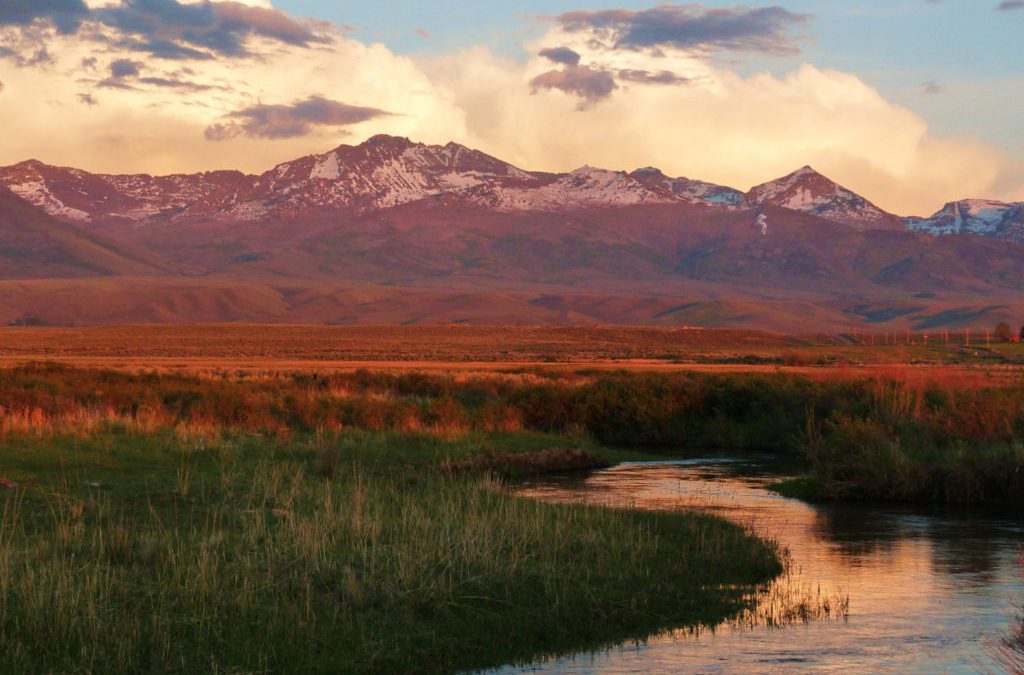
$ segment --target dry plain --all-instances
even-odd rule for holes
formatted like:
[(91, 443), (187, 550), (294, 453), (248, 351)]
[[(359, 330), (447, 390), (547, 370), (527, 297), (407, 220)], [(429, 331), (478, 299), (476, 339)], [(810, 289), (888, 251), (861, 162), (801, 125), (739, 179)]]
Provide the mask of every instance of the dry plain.
[(352, 371), (488, 372), (514, 370), (635, 370), (722, 373), (791, 373), (818, 379), (881, 377), (909, 382), (980, 386), (1018, 383), (1024, 376), (1024, 350), (1018, 344), (987, 344), (976, 335), (968, 347), (965, 335), (951, 336), (948, 342), (920, 334), (842, 334), (784, 335), (757, 331), (722, 329), (585, 326), (570, 327), (433, 325), (423, 326), (356, 326), (215, 324), (207, 325), (150, 325), (99, 327), (7, 327), (0, 329), (0, 367), (43, 361), (88, 368), (192, 373), (217, 376)]

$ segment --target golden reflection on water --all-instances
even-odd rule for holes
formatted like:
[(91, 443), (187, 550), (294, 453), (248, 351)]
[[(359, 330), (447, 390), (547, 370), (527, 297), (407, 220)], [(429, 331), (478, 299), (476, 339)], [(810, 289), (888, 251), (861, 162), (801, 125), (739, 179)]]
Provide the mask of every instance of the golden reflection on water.
[[(1024, 589), (1015, 566), (1015, 550), (1024, 536), (1021, 514), (907, 510), (895, 507), (846, 505), (813, 506), (772, 494), (763, 487), (780, 475), (760, 462), (715, 459), (663, 464), (629, 464), (583, 476), (556, 477), (518, 487), (517, 494), (554, 502), (584, 502), (615, 507), (660, 510), (699, 509), (715, 513), (778, 541), (789, 554), (788, 574), (757, 595), (757, 609), (711, 631), (669, 631), (649, 642), (500, 672), (576, 672), (599, 673), (671, 672), (733, 673), (846, 672), (999, 672), (989, 647), (1007, 626), (1015, 599), (1024, 598)], [(806, 602), (805, 612), (786, 615)]]

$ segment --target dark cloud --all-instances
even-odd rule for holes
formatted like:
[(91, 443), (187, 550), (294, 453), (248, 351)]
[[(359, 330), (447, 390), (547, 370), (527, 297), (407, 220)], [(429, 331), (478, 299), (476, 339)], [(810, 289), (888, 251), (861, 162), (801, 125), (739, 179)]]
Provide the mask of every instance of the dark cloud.
[(4, 84), (1, 80), (0, 83), (0, 93), (4, 92), (5, 86)]
[(1003, 11), (1024, 9), (1024, 0), (1004, 0), (995, 8), (998, 10)]
[(922, 91), (924, 94), (935, 95), (942, 93), (943, 89), (941, 84), (933, 80), (929, 80), (921, 84)]
[(593, 31), (616, 47), (632, 49), (671, 47), (687, 49), (715, 49), (759, 52), (773, 54), (792, 54), (800, 51), (790, 32), (793, 28), (807, 24), (810, 15), (797, 14), (778, 6), (758, 8), (739, 6), (728, 9), (709, 9), (697, 4), (681, 5), (665, 4), (654, 8), (638, 11), (622, 9), (595, 11), (577, 11), (564, 13), (556, 19), (568, 31)]
[(578, 96), (581, 100), (580, 108), (584, 109), (610, 96), (617, 87), (613, 76), (610, 72), (587, 66), (570, 65), (560, 70), (555, 70), (544, 73), (534, 78), (530, 83), (534, 93), (542, 89), (556, 89), (572, 95)]
[(205, 133), (207, 139), (214, 141), (226, 140), (240, 135), (255, 138), (278, 139), (291, 138), (309, 135), (316, 127), (323, 126), (339, 127), (352, 125), (392, 114), (375, 108), (354, 106), (317, 96), (288, 105), (269, 105), (261, 104), (240, 110), (229, 115), (229, 121), (209, 126)]
[(618, 71), (618, 77), (620, 80), (645, 84), (660, 85), (676, 85), (685, 84), (690, 82), (689, 78), (684, 77), (670, 71), (664, 70), (655, 72), (644, 70), (627, 69)]
[(186, 3), (176, 0), (123, 0), (122, 4), (90, 10), (82, 0), (0, 0), (0, 26), (28, 26), (38, 20), (49, 20), (63, 33), (74, 33), (85, 21), (96, 22), (119, 31), (122, 35), (113, 45), (169, 59), (207, 59), (214, 55), (237, 57), (251, 55), (245, 44), (249, 37), (258, 36), (297, 46), (306, 46), (326, 40), (279, 10), (250, 6), (234, 1)]
[(168, 88), (192, 91), (205, 91), (210, 89), (211, 87), (205, 85), (201, 85), (175, 77), (142, 77), (138, 79), (138, 83), (163, 88)]
[(51, 21), (61, 33), (72, 33), (76, 31), (82, 22), (89, 14), (89, 10), (82, 0), (1, 0), (0, 5), (0, 25), (27, 26), (40, 19)]
[(128, 59), (120, 59), (110, 63), (110, 68), (111, 78), (120, 79), (131, 77), (137, 77), (141, 71), (141, 63)]
[(299, 46), (307, 46), (318, 39), (312, 32), (280, 11), (249, 6), (236, 2), (203, 2), (196, 4), (184, 4), (176, 0), (124, 0), (122, 5), (94, 10), (92, 17), (129, 35), (137, 36), (139, 46), (160, 48), (181, 58), (182, 50), (206, 50), (223, 56), (244, 56), (248, 54), (245, 44), (246, 38), (256, 35)]
[(139, 85), (148, 85), (154, 87), (194, 91), (203, 91), (211, 88), (205, 85), (200, 85), (182, 78), (195, 73), (186, 68), (165, 76), (142, 76), (142, 63), (128, 59), (114, 60), (110, 65), (110, 76), (98, 83), (100, 87), (133, 90), (137, 90)]
[(110, 63), (109, 67), (110, 75), (98, 83), (98, 87), (107, 88), (133, 90), (137, 88), (128, 82), (140, 76), (142, 63), (128, 59), (119, 59)]
[(162, 39), (148, 40), (129, 39), (120, 41), (118, 46), (125, 49), (147, 53), (152, 56), (169, 60), (209, 60), (214, 58), (212, 54), (189, 47), (183, 46), (171, 41)]
[(581, 56), (578, 52), (566, 47), (558, 47), (543, 50), (539, 52), (539, 55), (553, 62), (564, 65), (575, 66), (580, 64)]
[(0, 58), (6, 58), (12, 60), (16, 66), (21, 67), (35, 66), (48, 64), (53, 62), (53, 58), (48, 51), (46, 47), (42, 47), (30, 51), (26, 53), (20, 53), (14, 49), (6, 46), (0, 46)]
[(98, 105), (98, 101), (92, 94), (86, 93), (79, 93), (78, 98), (79, 102), (85, 105), (92, 106)]

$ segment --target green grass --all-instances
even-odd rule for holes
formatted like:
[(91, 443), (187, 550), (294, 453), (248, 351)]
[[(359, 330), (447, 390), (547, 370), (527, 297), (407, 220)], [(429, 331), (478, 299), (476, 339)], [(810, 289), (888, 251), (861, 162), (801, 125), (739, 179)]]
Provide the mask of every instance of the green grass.
[[(641, 513), (572, 505), (557, 506), (516, 498), (484, 475), (445, 476), (436, 469), (445, 459), (537, 453), (567, 440), (538, 434), (472, 434), (449, 441), (430, 435), (362, 432), (298, 435), (285, 440), (236, 433), (190, 442), (170, 432), (141, 434), (106, 431), (74, 436), (10, 436), (0, 444), (1, 478), (32, 486), (0, 491), (0, 672), (447, 672), (491, 666), (645, 637), (664, 628), (716, 623), (745, 607), (751, 587), (781, 572), (776, 550), (738, 527), (702, 515)], [(627, 457), (590, 447), (596, 463)]]

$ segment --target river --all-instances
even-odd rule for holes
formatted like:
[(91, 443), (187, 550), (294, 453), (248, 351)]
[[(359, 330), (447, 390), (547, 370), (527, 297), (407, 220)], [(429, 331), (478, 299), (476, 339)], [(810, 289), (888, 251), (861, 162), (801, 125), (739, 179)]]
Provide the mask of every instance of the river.
[(799, 672), (888, 673), (957, 673), (1000, 672), (991, 647), (1009, 627), (1017, 602), (1024, 602), (1024, 572), (1017, 560), (1024, 537), (1024, 515), (1007, 509), (914, 508), (888, 505), (839, 504), (813, 505), (775, 495), (764, 486), (792, 472), (773, 457), (758, 457), (715, 457), (672, 462), (630, 463), (592, 473), (548, 477), (522, 485), (515, 491), (522, 495), (555, 502), (573, 501), (645, 509), (704, 509), (749, 527), (759, 534), (775, 539), (790, 552), (792, 572), (799, 586), (850, 601), (845, 616), (781, 627), (724, 625), (703, 633), (667, 632), (644, 643), (493, 671), (502, 675), (517, 673), (790, 673)]

